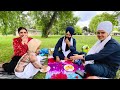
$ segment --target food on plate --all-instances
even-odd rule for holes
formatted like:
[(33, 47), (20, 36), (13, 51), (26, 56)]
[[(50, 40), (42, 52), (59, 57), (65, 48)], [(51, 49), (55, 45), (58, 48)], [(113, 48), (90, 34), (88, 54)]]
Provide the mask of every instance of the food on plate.
[(65, 65), (64, 68), (66, 71), (73, 71), (74, 70), (74, 66), (70, 65)]

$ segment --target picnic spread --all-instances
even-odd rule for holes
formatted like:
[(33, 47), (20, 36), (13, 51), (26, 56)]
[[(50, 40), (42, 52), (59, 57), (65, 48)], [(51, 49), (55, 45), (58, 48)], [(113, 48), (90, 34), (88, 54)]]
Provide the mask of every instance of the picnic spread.
[(53, 59), (55, 58), (48, 58), (48, 65), (50, 68), (46, 74), (45, 79), (81, 79), (83, 78), (79, 75), (75, 73), (75, 71), (80, 70), (82, 72), (84, 72), (84, 66), (82, 64), (80, 65), (74, 63), (70, 60), (62, 60), (59, 62), (57, 62)]

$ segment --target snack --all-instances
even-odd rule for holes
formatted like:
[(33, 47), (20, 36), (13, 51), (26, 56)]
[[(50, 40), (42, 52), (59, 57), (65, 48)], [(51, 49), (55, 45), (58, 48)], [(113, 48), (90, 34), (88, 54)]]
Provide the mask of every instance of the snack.
[(65, 65), (64, 68), (66, 71), (73, 71), (74, 70), (74, 66), (73, 66), (69, 64), (67, 65)]

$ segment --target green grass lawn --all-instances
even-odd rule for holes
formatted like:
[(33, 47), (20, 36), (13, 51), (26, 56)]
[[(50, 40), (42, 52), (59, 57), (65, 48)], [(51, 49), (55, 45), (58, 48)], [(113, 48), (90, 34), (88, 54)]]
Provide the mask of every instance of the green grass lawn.
[[(11, 59), (12, 54), (13, 56), (13, 50), (12, 41), (14, 37), (15, 39), (15, 36), (0, 36), (0, 63), (5, 62), (9, 62)], [(90, 48), (97, 40), (97, 37), (95, 36), (73, 36), (76, 40), (77, 44), (76, 45), (77, 51), (81, 51), (81, 47), (84, 45), (89, 45)], [(41, 48), (54, 48), (54, 47), (58, 40), (61, 36), (59, 35), (55, 35), (57, 36), (50, 36), (47, 38), (41, 38), (41, 36), (31, 36), (34, 38), (40, 39), (42, 41)], [(37, 73), (39, 74), (35, 75), (34, 79), (44, 79), (45, 75), (45, 73)], [(120, 37), (118, 36), (114, 36), (113, 38), (117, 40), (119, 43), (120, 41)], [(47, 60), (45, 63), (47, 64)]]

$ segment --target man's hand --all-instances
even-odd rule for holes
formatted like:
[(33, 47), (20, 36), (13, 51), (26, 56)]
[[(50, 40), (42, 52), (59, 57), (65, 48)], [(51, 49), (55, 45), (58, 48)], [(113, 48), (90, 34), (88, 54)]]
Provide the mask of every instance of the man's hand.
[(57, 55), (56, 58), (56, 62), (60, 62), (60, 59)]
[(65, 56), (64, 60), (68, 60), (67, 56), (66, 58)]
[(70, 58), (74, 63), (74, 60), (81, 59), (82, 63), (85, 64), (85, 62), (84, 55), (78, 55), (74, 54), (76, 55), (70, 57)]
[(68, 39), (67, 37), (65, 40), (66, 44), (70, 47), (70, 45), (71, 45), (69, 40)]
[(83, 55), (78, 55), (74, 54), (76, 55), (70, 57), (71, 60), (84, 59), (83, 57), (85, 56)]

